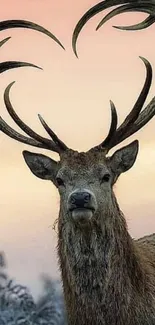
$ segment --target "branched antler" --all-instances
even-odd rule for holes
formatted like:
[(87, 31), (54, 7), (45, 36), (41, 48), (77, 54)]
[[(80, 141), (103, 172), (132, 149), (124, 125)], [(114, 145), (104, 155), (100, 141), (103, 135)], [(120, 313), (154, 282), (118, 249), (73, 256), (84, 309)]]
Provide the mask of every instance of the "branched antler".
[(56, 135), (49, 127), (40, 115), (39, 114), (39, 118), (43, 126), (49, 135), (51, 136), (52, 140), (45, 138), (41, 136), (35, 132), (27, 125), (21, 120), (14, 110), (10, 101), (9, 95), (11, 87), (15, 83), (13, 82), (8, 85), (8, 86), (5, 91), (4, 96), (4, 100), (6, 108), (9, 114), (14, 121), (29, 137), (27, 137), (23, 135), (16, 131), (5, 122), (1, 116), (0, 119), (0, 130), (7, 135), (12, 138), (20, 142), (33, 146), (50, 150), (54, 151), (58, 153), (67, 149), (67, 147)]
[[(144, 85), (140, 94), (133, 108), (119, 127), (117, 129), (117, 112), (115, 106), (112, 101), (110, 102), (111, 106), (111, 113), (112, 117), (110, 129), (108, 135), (104, 141), (100, 144), (92, 149), (90, 150), (102, 150), (106, 153), (113, 147), (120, 143), (143, 127), (155, 114), (155, 96), (143, 111), (142, 109), (150, 88), (152, 80), (152, 68), (150, 63), (144, 58), (140, 57), (145, 65), (146, 69), (146, 77)], [(40, 115), (38, 115), (41, 123), (51, 138), (52, 139), (45, 138), (41, 136), (35, 132), (27, 125), (22, 121), (14, 110), (10, 101), (9, 94), (12, 86), (14, 83), (13, 81), (6, 89), (4, 95), (4, 100), (6, 108), (9, 114), (14, 121), (28, 136), (28, 137), (16, 131), (5, 122), (1, 116), (0, 119), (0, 130), (11, 138), (29, 145), (54, 151), (60, 154), (62, 152), (68, 149), (68, 148), (57, 136), (50, 128), (44, 120)]]
[(129, 4), (120, 6), (117, 8), (113, 10), (104, 17), (98, 25), (96, 29), (97, 30), (106, 22), (110, 19), (119, 14), (127, 12), (143, 12), (149, 14), (149, 15), (145, 20), (140, 23), (134, 25), (128, 26), (112, 26), (118, 29), (127, 30), (138, 30), (146, 28), (153, 24), (155, 21), (155, 0), (154, 2), (146, 1), (136, 2), (134, 3), (129, 1), (128, 0)]
[[(7, 124), (1, 116), (0, 119), (0, 130), (7, 135), (12, 138), (24, 143), (37, 147), (51, 150), (59, 153), (62, 151), (67, 149), (67, 147), (56, 135), (49, 127), (40, 115), (38, 115), (41, 122), (43, 126), (52, 139), (52, 140), (45, 138), (41, 136), (35, 132), (27, 125), (21, 120), (14, 110), (11, 104), (9, 97), (9, 93), (12, 86), (14, 83), (13, 81), (6, 89), (4, 95), (4, 99), (7, 110), (9, 114), (17, 125), (26, 133), (29, 137), (19, 133)], [(58, 39), (50, 32), (41, 26), (31, 22), (22, 20), (8, 20), (0, 22), (0, 30), (4, 30), (10, 28), (15, 28), (20, 27), (32, 29), (43, 33), (49, 36), (55, 41), (63, 48), (64, 48)], [(10, 69), (18, 67), (27, 66), (35, 67), (41, 69), (41, 68), (35, 65), (26, 62), (12, 61), (8, 61), (0, 63), (0, 73)], [(10, 36), (0, 43), (1, 47), (6, 41), (10, 39)]]
[(152, 80), (152, 68), (150, 64), (145, 58), (141, 57), (140, 57), (144, 63), (146, 68), (146, 79), (144, 85), (140, 94), (132, 110), (131, 111), (119, 127), (117, 129), (117, 114), (116, 109), (113, 103), (111, 101), (111, 115), (112, 113), (111, 125), (109, 133), (105, 140), (99, 145), (93, 148), (93, 150), (99, 149), (104, 150), (106, 154), (113, 147), (120, 143), (143, 127), (155, 114), (155, 96), (143, 111), (141, 111), (142, 109), (150, 88)]
[(155, 21), (155, 0), (104, 0), (89, 9), (81, 18), (78, 22), (74, 30), (72, 40), (72, 44), (73, 50), (76, 56), (77, 56), (77, 40), (80, 33), (82, 29), (88, 21), (96, 15), (96, 14), (114, 6), (119, 6), (106, 15), (101, 21), (98, 25), (96, 29), (97, 30), (106, 22), (113, 17), (119, 14), (126, 12), (141, 12), (148, 13), (149, 15), (145, 20), (138, 24), (130, 26), (113, 26), (113, 27), (124, 30), (138, 30), (146, 28), (153, 24)]

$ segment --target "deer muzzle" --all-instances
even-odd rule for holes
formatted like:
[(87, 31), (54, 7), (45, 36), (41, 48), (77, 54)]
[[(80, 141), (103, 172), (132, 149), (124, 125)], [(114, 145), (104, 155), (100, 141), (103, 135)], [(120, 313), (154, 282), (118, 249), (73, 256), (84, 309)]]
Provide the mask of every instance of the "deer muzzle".
[(93, 216), (94, 213), (96, 209), (96, 202), (94, 194), (87, 190), (82, 191), (76, 190), (70, 194), (68, 201), (68, 210), (74, 221), (84, 223), (90, 221), (90, 220)]

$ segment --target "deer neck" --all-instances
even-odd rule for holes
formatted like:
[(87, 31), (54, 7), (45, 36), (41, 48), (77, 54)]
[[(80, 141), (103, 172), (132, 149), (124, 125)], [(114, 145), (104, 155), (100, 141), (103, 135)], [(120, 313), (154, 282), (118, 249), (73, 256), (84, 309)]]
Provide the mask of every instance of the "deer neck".
[[(133, 288), (141, 288), (141, 282), (143, 278), (139, 257), (135, 249), (133, 241), (128, 232), (125, 220), (115, 200), (115, 207), (114, 212), (108, 215), (102, 215), (98, 216), (97, 221), (87, 228), (81, 228), (63, 221), (62, 215), (60, 216), (59, 227), (59, 236), (58, 249), (67, 309), (71, 304), (73, 308), (78, 305), (78, 310), (83, 310), (83, 318), (85, 310), (85, 321), (78, 324), (98, 324), (94, 317), (94, 323), (88, 322), (89, 312), (90, 314), (92, 309), (101, 314), (108, 324), (116, 324), (111, 317), (111, 309), (117, 315), (120, 311), (118, 304), (127, 312), (127, 307), (133, 298)], [(71, 324), (75, 324), (73, 320), (75, 316), (76, 312), (74, 311)], [(112, 319), (108, 323), (106, 319)], [(94, 312), (92, 316), (96, 317)], [(75, 323), (78, 325), (76, 318)], [(120, 314), (117, 318), (120, 319)], [(117, 317), (116, 315), (115, 322)]]

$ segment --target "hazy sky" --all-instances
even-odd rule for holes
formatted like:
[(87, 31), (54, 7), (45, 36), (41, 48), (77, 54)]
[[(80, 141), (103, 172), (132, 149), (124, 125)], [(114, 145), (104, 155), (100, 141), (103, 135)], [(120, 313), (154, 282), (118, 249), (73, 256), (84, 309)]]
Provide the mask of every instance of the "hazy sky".
[[(8, 36), (13, 37), (0, 50), (1, 61), (12, 60), (19, 60), (34, 63), (42, 67), (43, 71), (30, 68), (21, 68), (6, 72), (0, 76), (0, 113), (13, 127), (13, 123), (6, 113), (3, 100), (3, 93), (6, 86), (13, 80), (17, 80), (11, 91), (12, 104), (22, 119), (40, 134), (45, 135), (44, 131), (37, 118), (37, 113), (41, 113), (53, 129), (68, 146), (80, 150), (86, 150), (100, 142), (107, 134), (110, 121), (110, 110), (109, 99), (113, 100), (117, 108), (120, 122), (125, 117), (136, 101), (145, 79), (145, 68), (143, 63), (138, 57), (143, 56), (149, 60), (155, 71), (155, 49), (154, 45), (155, 25), (145, 30), (136, 32), (126, 32), (113, 29), (112, 25), (124, 25), (136, 23), (144, 19), (146, 15), (137, 13), (118, 16), (109, 22), (96, 33), (95, 28), (104, 14), (99, 14), (86, 25), (81, 34), (78, 41), (79, 60), (74, 55), (71, 46), (71, 38), (74, 27), (81, 16), (88, 8), (97, 2), (90, 0), (67, 1), (57, 0), (22, 0), (1, 0), (0, 20), (21, 19), (30, 20), (42, 25), (56, 35), (65, 47), (66, 51), (62, 50), (56, 43), (46, 36), (34, 31), (21, 29), (2, 31), (0, 40)], [(59, 202), (58, 193), (52, 184), (38, 179), (33, 176), (25, 164), (21, 154), (22, 150), (41, 151), (19, 143), (1, 134), (0, 139), (1, 158), (0, 163), (1, 197), (0, 195), (1, 220), (0, 235), (1, 240), (0, 249), (5, 251), (9, 266), (9, 271), (20, 283), (28, 285), (35, 295), (40, 291), (39, 275), (45, 271), (55, 277), (59, 277), (56, 254), (56, 234), (52, 229), (52, 225), (58, 214)], [(135, 238), (155, 231), (155, 207), (154, 203), (155, 183), (155, 118), (150, 123), (135, 135), (128, 142), (137, 138), (140, 142), (140, 149), (138, 158), (133, 168), (121, 177), (116, 186), (116, 191), (119, 202), (128, 222), (130, 232)], [(155, 83), (154, 79), (146, 104), (150, 101), (155, 93)]]

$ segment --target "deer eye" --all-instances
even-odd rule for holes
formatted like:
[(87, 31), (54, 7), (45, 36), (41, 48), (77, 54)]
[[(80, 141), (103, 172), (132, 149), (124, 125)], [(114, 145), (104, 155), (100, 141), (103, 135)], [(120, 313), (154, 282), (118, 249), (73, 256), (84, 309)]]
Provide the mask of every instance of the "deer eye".
[(58, 186), (64, 186), (65, 185), (63, 180), (61, 179), (63, 178), (57, 177), (56, 180)]
[(102, 184), (104, 182), (108, 182), (110, 179), (110, 175), (111, 174), (107, 173), (102, 177), (102, 182), (101, 180)]

